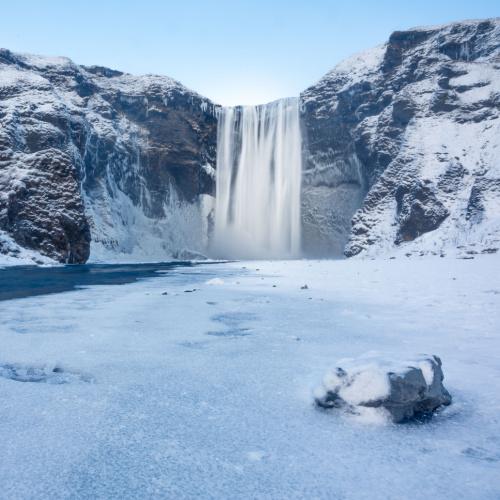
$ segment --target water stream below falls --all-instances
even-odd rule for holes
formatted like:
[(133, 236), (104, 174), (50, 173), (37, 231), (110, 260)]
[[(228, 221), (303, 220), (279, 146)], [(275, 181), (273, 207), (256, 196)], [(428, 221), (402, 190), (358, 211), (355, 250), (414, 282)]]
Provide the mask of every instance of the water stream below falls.
[(291, 258), (300, 256), (300, 240), (301, 142), (299, 119), (299, 104), (297, 98), (287, 98), (264, 105), (222, 108), (219, 116), (217, 146), (217, 183), (214, 238), (214, 255), (225, 258)]

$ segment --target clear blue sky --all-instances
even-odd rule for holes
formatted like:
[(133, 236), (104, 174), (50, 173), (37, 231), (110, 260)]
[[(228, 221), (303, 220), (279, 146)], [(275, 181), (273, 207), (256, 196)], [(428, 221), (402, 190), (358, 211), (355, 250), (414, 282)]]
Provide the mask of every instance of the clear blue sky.
[(439, 24), (457, 20), (500, 16), (500, 0), (380, 0), (376, 1), (276, 0), (187, 0), (167, 1), (89, 0), (85, 1), (59, 0), (12, 0), (1, 4), (0, 46), (15, 51), (68, 56), (78, 63), (103, 65), (137, 74), (152, 73), (168, 75), (222, 104), (255, 104), (298, 93), (318, 79), (338, 62), (349, 55), (384, 42), (392, 31), (419, 25)]

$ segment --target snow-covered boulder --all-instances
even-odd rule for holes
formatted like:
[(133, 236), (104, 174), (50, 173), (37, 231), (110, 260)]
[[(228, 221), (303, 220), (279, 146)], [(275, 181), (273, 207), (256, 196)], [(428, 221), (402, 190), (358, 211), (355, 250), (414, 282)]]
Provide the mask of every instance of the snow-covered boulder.
[(451, 404), (451, 396), (443, 385), (443, 375), (440, 358), (436, 356), (421, 356), (411, 360), (401, 362), (376, 355), (370, 354), (357, 359), (345, 359), (338, 362), (337, 367), (326, 374), (320, 387), (315, 390), (315, 400), (317, 405), (324, 408), (345, 408), (356, 413), (361, 412), (367, 408), (379, 409), (379, 413), (384, 413), (396, 423), (431, 416), (434, 411), (442, 406)]

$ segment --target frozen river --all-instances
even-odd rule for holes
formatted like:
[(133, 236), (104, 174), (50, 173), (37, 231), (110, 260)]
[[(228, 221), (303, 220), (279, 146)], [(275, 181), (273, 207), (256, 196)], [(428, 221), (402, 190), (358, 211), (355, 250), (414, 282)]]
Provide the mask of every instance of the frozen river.
[[(44, 269), (34, 272), (71, 282), (70, 291), (0, 301), (0, 499), (265, 498), (386, 499), (499, 499), (500, 491), (500, 261), (496, 255), (469, 260), (429, 258), (370, 261), (283, 261), (181, 266), (88, 266), (90, 281), (64, 275), (66, 268)], [(398, 425), (365, 421), (351, 415), (317, 410), (310, 393), (338, 358), (358, 356), (372, 350), (406, 358), (424, 351), (442, 356), (446, 386), (453, 395), (453, 404), (427, 424)], [(25, 269), (0, 270), (2, 294), (11, 282), (13, 295), (26, 296)]]
[(0, 269), (0, 300), (6, 300), (62, 292), (95, 285), (114, 285), (130, 283), (146, 278), (157, 277), (159, 273), (163, 273), (178, 267), (190, 267), (194, 264), (187, 262), (165, 262), (167, 263), (144, 264), (95, 264), (56, 266), (52, 267), (24, 266), (17, 266)]

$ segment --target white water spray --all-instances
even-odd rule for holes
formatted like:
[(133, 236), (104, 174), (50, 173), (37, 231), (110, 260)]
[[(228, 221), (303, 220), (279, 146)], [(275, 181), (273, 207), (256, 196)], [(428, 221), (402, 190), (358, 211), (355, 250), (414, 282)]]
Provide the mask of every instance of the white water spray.
[(289, 98), (263, 105), (221, 109), (218, 125), (214, 252), (218, 257), (231, 258), (291, 258), (300, 256), (301, 137), (300, 132), (298, 98)]

